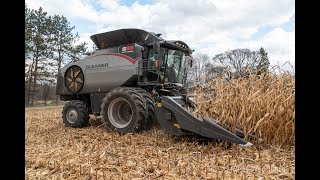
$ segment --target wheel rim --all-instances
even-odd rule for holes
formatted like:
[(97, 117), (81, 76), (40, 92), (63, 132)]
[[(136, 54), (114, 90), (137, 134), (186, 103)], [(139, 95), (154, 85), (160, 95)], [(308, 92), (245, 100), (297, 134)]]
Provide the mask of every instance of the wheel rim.
[(78, 119), (78, 113), (76, 109), (72, 108), (71, 108), (67, 111), (66, 116), (66, 118), (68, 122), (72, 124), (76, 122)]
[(119, 128), (124, 128), (131, 122), (132, 118), (132, 108), (130, 104), (126, 99), (122, 98), (115, 98), (110, 104), (108, 108), (108, 117), (110, 122), (114, 127)]

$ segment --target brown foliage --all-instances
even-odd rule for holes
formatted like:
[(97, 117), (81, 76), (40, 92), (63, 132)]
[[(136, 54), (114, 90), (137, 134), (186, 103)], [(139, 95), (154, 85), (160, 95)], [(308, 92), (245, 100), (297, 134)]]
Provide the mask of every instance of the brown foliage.
[(295, 80), (293, 75), (287, 72), (283, 72), (279, 74), (269, 72), (258, 76), (253, 73), (245, 77), (235, 78), (228, 81), (221, 78), (215, 79), (206, 84), (198, 86), (195, 92), (198, 109), (193, 113), (199, 117), (207, 117), (214, 118), (226, 127), (231, 126), (232, 131), (235, 132), (235, 127), (243, 129), (246, 135), (254, 132), (257, 137), (255, 143), (259, 143), (273, 145), (286, 145), (290, 146), (294, 145), (295, 133), (294, 127), (295, 121), (295, 103), (294, 99), (295, 95)]

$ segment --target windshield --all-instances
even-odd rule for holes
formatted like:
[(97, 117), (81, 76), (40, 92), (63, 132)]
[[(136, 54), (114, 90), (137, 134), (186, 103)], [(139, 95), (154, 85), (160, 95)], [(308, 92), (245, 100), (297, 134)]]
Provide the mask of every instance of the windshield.
[(183, 67), (185, 59), (185, 56), (183, 52), (179, 50), (168, 49), (164, 48), (163, 56), (162, 54), (161, 54), (165, 63), (166, 67), (159, 69), (164, 71), (163, 72), (165, 71), (165, 82), (182, 83), (183, 79)]
[[(185, 60), (185, 55), (182, 51), (178, 50), (170, 49), (162, 47), (161, 46), (160, 53), (160, 75), (161, 81), (175, 83), (183, 83), (183, 71)], [(151, 63), (154, 64), (155, 58), (154, 59), (153, 49), (150, 49), (149, 54), (149, 58)]]

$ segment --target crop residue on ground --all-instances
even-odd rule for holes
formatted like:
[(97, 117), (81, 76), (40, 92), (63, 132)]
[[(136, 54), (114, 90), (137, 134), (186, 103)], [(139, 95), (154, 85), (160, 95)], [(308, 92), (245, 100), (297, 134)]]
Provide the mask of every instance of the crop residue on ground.
[(288, 149), (284, 149), (277, 147), (260, 148), (260, 146), (240, 147), (236, 145), (227, 150), (220, 147), (216, 147), (214, 143), (203, 144), (192, 139), (175, 138), (158, 129), (154, 129), (138, 134), (129, 134), (121, 135), (109, 132), (99, 125), (98, 121), (93, 118), (90, 121), (91, 125), (85, 128), (72, 128), (66, 127), (62, 124), (61, 113), (61, 107), (54, 109), (32, 110), (26, 111), (25, 162), (25, 169), (26, 179), (131, 179), (294, 179), (295, 171), (295, 153), (294, 148)]

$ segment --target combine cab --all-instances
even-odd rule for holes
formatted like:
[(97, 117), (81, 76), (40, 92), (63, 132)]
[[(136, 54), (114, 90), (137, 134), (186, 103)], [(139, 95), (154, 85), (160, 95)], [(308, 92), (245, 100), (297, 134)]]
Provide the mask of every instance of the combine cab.
[(138, 29), (121, 29), (91, 36), (92, 40), (98, 48), (95, 53), (80, 60), (71, 63), (62, 68), (58, 74), (56, 95), (57, 93), (62, 101), (68, 101), (64, 107), (62, 112), (64, 125), (72, 127), (83, 127), (88, 124), (89, 114), (101, 115), (105, 127), (109, 130), (123, 133), (140, 131), (149, 128), (157, 122), (167, 132), (177, 136), (189, 134), (197, 134), (204, 137), (235, 143), (242, 145), (253, 145), (243, 139), (243, 132), (239, 130), (234, 134), (218, 125), (213, 120), (205, 118), (195, 118), (187, 109), (195, 109), (195, 104), (188, 96), (184, 86), (187, 74), (185, 66), (192, 65), (192, 51), (186, 43), (178, 40), (166, 40), (161, 37), (161, 34), (157, 34)]

